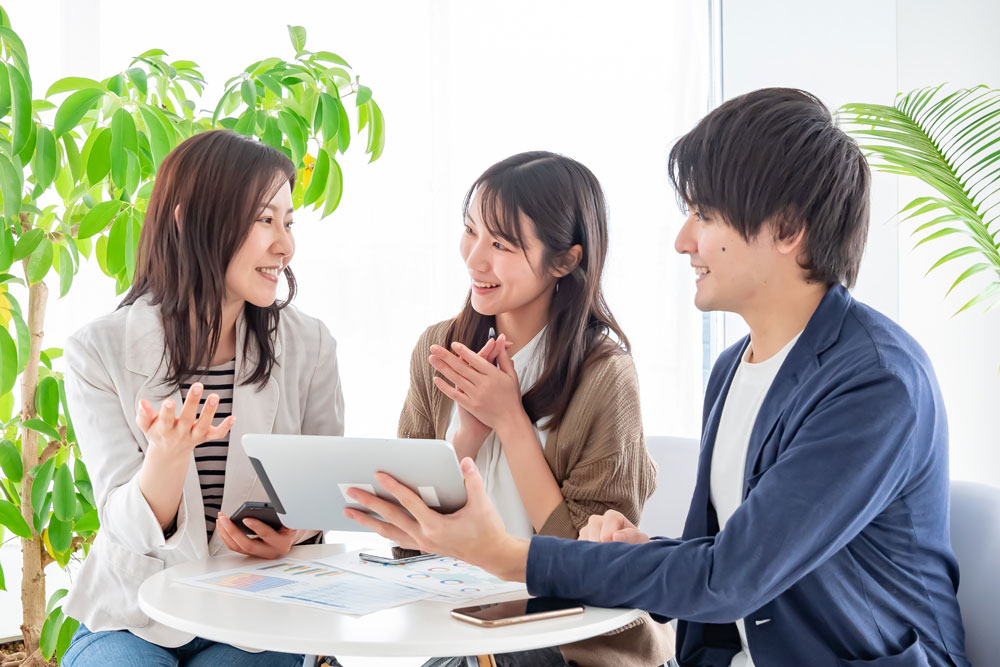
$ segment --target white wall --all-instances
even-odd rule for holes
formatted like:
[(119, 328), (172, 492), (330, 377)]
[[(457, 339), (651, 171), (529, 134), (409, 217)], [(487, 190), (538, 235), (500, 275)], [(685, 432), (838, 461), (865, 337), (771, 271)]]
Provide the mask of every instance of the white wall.
[[(753, 2), (723, 2), (723, 82), (725, 99), (764, 86), (794, 86), (814, 92), (832, 109), (850, 100), (891, 104), (896, 92), (943, 82), (962, 85), (984, 83), (1000, 88), (1000, 45), (994, 35), (1000, 20), (1000, 4), (986, 0), (966, 0), (944, 3), (928, 0), (840, 0), (836, 3), (804, 3), (791, 0), (757, 0)], [(1000, 402), (1000, 313), (967, 312), (955, 318), (950, 316), (963, 302), (956, 298), (944, 301), (942, 295), (960, 270), (944, 268), (924, 279), (924, 272), (947, 248), (948, 240), (913, 251), (908, 229), (890, 220), (900, 207), (923, 192), (911, 181), (876, 173), (873, 181), (871, 230), (855, 296), (899, 321), (927, 350), (938, 374), (950, 421), (952, 477), (1000, 484), (1000, 444), (991, 425)], [(741, 328), (727, 320), (727, 337)]]

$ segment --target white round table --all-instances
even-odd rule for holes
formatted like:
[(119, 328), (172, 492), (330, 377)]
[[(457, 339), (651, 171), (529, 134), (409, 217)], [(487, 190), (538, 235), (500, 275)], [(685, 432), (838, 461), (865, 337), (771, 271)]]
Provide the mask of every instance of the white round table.
[[(205, 638), (247, 648), (311, 655), (407, 657), (456, 656), (503, 653), (560, 645), (600, 635), (628, 624), (642, 615), (638, 610), (586, 607), (583, 614), (494, 628), (482, 628), (453, 619), (449, 613), (454, 603), (421, 601), (362, 616), (357, 616), (266, 600), (259, 600), (176, 583), (178, 579), (234, 568), (258, 560), (233, 554), (173, 566), (145, 580), (139, 591), (140, 607), (149, 617), (168, 626)], [(344, 552), (342, 545), (304, 545), (293, 548), (289, 557), (307, 560)], [(524, 597), (523, 592), (484, 599), (489, 602)]]

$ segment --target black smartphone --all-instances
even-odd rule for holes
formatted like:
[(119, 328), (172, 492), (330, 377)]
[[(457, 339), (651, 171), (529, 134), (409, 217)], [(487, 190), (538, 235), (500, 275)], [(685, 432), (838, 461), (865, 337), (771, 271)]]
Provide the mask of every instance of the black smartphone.
[(585, 608), (578, 602), (549, 597), (529, 598), (453, 609), (450, 614), (456, 619), (484, 627), (494, 627), (583, 613)]
[(246, 501), (230, 517), (231, 521), (246, 534), (254, 537), (255, 532), (243, 523), (243, 519), (248, 518), (252, 518), (260, 521), (275, 530), (280, 530), (283, 526), (277, 513), (273, 505), (267, 502), (251, 501)]

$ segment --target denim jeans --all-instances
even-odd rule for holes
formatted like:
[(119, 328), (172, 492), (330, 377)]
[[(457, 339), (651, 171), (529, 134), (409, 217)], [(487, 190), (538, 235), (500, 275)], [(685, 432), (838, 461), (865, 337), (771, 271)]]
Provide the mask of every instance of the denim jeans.
[(224, 644), (197, 637), (183, 646), (172, 648), (162, 647), (123, 630), (92, 632), (81, 624), (72, 639), (69, 647), (60, 662), (61, 667), (301, 667), (303, 660), (302, 655), (272, 652), (252, 653)]

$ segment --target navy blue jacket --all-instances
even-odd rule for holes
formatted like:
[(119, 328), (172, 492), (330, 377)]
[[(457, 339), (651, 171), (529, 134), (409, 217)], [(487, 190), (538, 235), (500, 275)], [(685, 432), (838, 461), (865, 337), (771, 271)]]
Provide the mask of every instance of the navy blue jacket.
[(930, 362), (918, 344), (890, 319), (853, 300), (844, 287), (831, 287), (781, 367), (761, 407), (749, 441), (743, 502), (721, 532), (710, 498), (710, 468), (715, 438), (729, 386), (749, 341), (745, 339), (722, 353), (707, 386), (697, 483), (681, 540), (657, 539), (643, 545), (580, 542), (533, 536), (527, 564), (528, 592), (580, 600), (600, 606), (641, 608), (663, 617), (678, 618), (678, 659), (682, 667), (726, 667), (741, 645), (734, 621), (745, 617), (748, 640), (757, 667), (911, 667), (968, 666), (957, 598), (958, 570), (950, 545), (947, 427), (940, 393)]

